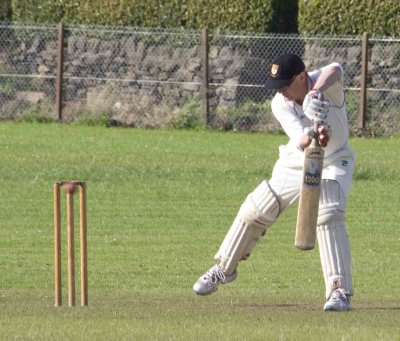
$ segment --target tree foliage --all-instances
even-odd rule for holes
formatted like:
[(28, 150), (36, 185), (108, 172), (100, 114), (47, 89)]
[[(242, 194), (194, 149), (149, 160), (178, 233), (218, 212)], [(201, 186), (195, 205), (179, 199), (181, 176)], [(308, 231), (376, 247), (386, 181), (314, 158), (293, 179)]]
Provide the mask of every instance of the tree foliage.
[(375, 36), (400, 36), (400, 1), (395, 0), (245, 0), (122, 0), (0, 0), (0, 20), (10, 18), (14, 21), (48, 23), (57, 23), (61, 21), (70, 24), (171, 28), (199, 29), (203, 28), (262, 33), (272, 32), (279, 33), (288, 33), (353, 35), (367, 32)]
[(361, 0), (357, 1), (351, 0), (299, 0), (299, 30), (304, 33), (315, 34), (350, 34), (352, 35), (367, 32), (375, 36), (400, 36), (400, 1), (396, 0)]
[(45, 23), (57, 23), (63, 21), (68, 24), (84, 24), (118, 26), (130, 26), (198, 29), (203, 28), (255, 32), (297, 32), (297, 15), (298, 9), (296, 0), (250, 0), (246, 1), (240, 0), (171, 0), (165, 1), (155, 0), (25, 0), (13, 0), (13, 20), (18, 21), (29, 21)]

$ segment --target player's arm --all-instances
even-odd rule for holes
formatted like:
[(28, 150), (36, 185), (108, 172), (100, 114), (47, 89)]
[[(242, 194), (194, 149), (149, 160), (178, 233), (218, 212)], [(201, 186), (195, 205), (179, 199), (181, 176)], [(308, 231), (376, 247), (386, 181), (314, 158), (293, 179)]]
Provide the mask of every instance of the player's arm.
[(321, 74), (320, 75), (313, 86), (311, 91), (309, 93), (313, 93), (317, 91), (323, 92), (329, 88), (341, 79), (342, 72), (341, 68), (338, 63), (334, 63), (327, 66), (321, 70)]
[(324, 98), (329, 101), (331, 105), (338, 107), (342, 107), (345, 100), (343, 86), (343, 68), (339, 63), (335, 62), (324, 67), (319, 70), (310, 73), (311, 78), (315, 81), (314, 82), (310, 95), (314, 93), (318, 90), (324, 94)]
[(304, 134), (303, 127), (299, 116), (295, 112), (293, 108), (291, 108), (290, 104), (281, 101), (278, 96), (282, 96), (278, 94), (277, 96), (273, 98), (271, 105), (272, 111), (275, 117), (290, 140), (292, 145), (298, 143)]

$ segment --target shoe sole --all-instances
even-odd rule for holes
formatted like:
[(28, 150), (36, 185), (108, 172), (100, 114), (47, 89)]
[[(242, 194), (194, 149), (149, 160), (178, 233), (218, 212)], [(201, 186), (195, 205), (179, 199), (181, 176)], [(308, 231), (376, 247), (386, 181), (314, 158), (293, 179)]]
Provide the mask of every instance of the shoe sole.
[(199, 292), (194, 289), (193, 290), (197, 295), (202, 296), (207, 296), (213, 293), (218, 290), (218, 287), (215, 288), (211, 291), (203, 292)]
[(333, 312), (331, 311), (336, 312), (343, 312), (351, 310), (351, 308), (349, 307), (345, 307), (338, 309), (333, 308), (335, 307), (331, 307), (327, 306), (329, 307), (324, 307), (324, 311)]

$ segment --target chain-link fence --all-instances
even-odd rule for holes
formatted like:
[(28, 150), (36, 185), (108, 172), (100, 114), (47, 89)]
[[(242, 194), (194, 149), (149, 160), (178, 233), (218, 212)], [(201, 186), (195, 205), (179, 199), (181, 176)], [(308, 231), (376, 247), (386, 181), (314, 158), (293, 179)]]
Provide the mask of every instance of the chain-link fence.
[(366, 115), (360, 112), (360, 91), (362, 87), (362, 37), (342, 37), (283, 35), (252, 35), (236, 33), (162, 29), (151, 29), (50, 25), (30, 25), (0, 22), (0, 119), (19, 118), (41, 120), (61, 118), (65, 121), (82, 120), (100, 120), (109, 124), (139, 127), (194, 127), (206, 124), (212, 128), (257, 131), (277, 131), (279, 127), (270, 110), (270, 103), (273, 93), (265, 89), (263, 85), (268, 65), (273, 57), (280, 53), (289, 52), (301, 55), (309, 71), (335, 61), (344, 66), (348, 110), (353, 133), (365, 128), (375, 134), (388, 135), (400, 130), (396, 113), (399, 107), (400, 79), (400, 39), (369, 39), (367, 44), (368, 50), (368, 61), (366, 91)]
[(25, 115), (29, 112), (39, 112), (41, 108), (45, 109), (44, 115), (49, 114), (54, 114), (55, 110), (54, 102), (55, 96), (55, 88), (57, 53), (57, 49), (53, 49), (54, 45), (57, 46), (57, 28), (53, 26), (34, 26), (15, 24), (16, 25), (0, 23), (0, 118), (5, 119), (15, 118)]

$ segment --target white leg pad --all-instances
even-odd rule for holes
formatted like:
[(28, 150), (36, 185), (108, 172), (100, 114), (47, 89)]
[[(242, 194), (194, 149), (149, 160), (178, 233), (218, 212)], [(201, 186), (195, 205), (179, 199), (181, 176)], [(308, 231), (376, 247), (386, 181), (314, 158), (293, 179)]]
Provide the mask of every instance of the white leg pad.
[(326, 287), (326, 299), (330, 297), (332, 290), (338, 288), (342, 288), (351, 295), (353, 295), (350, 245), (345, 226), (345, 199), (344, 194), (337, 182), (324, 180), (321, 187), (320, 205), (317, 230), (317, 235), (319, 247), (321, 263)]
[(232, 274), (235, 270), (240, 260), (247, 259), (257, 243), (265, 233), (267, 229), (274, 223), (279, 214), (279, 203), (274, 193), (267, 182), (263, 181), (253, 192), (249, 194), (239, 211), (219, 250), (215, 256), (215, 259), (220, 261), (220, 265), (226, 275)]

